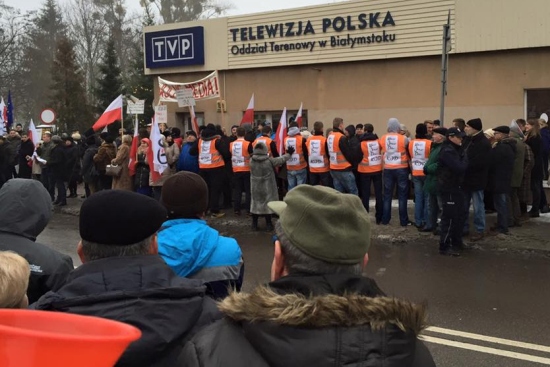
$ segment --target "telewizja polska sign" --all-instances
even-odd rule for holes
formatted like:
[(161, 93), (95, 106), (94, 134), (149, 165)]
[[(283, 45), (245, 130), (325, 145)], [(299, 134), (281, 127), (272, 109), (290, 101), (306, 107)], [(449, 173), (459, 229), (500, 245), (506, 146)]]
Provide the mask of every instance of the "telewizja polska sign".
[[(291, 21), (282, 23), (268, 24), (247, 27), (233, 28), (229, 29), (230, 37), (235, 44), (229, 47), (232, 55), (239, 55), (273, 53), (300, 50), (306, 50), (311, 52), (318, 48), (322, 49), (339, 47), (352, 48), (364, 45), (395, 42), (396, 37), (395, 33), (386, 32), (383, 28), (396, 26), (390, 10), (384, 14), (379, 12), (373, 13), (362, 13), (355, 16), (349, 15), (322, 19), (320, 25), (310, 20)], [(321, 39), (314, 39), (298, 40), (294, 42), (280, 42), (279, 39), (289, 40), (309, 36), (331, 33), (335, 35)]]

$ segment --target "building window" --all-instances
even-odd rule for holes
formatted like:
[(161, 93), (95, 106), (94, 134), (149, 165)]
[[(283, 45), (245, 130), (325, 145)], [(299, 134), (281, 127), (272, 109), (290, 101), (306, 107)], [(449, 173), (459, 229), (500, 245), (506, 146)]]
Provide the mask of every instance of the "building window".
[[(180, 128), (183, 132), (187, 131), (192, 130), (191, 119), (190, 113), (186, 112), (187, 113), (178, 113), (180, 112), (176, 113), (176, 127)], [(196, 112), (197, 121), (199, 126), (204, 126), (205, 122), (204, 113), (200, 112)]]
[(526, 101), (525, 100), (526, 115), (527, 119), (538, 118), (544, 113), (550, 115), (550, 88), (548, 89), (533, 89), (525, 91), (525, 95)]
[[(272, 122), (272, 127), (275, 132), (278, 127), (281, 116), (283, 111), (255, 111), (254, 118), (255, 123), (256, 127), (259, 122), (269, 121)], [(308, 127), (308, 117), (307, 110), (302, 110), (302, 127)], [(295, 120), (298, 110), (287, 110), (287, 125), (291, 118)]]

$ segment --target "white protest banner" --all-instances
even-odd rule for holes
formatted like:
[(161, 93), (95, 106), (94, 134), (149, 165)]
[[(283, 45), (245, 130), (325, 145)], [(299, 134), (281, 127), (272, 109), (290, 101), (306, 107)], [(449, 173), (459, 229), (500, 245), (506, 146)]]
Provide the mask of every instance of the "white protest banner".
[(144, 114), (144, 110), (145, 100), (138, 100), (134, 102), (129, 99), (127, 101), (127, 114), (133, 114), (135, 115), (140, 114)]
[(218, 72), (215, 71), (201, 80), (188, 83), (184, 83), (172, 82), (158, 77), (159, 89), (159, 99), (163, 102), (177, 102), (177, 98), (176, 91), (179, 89), (191, 89), (193, 92), (193, 98), (196, 100), (219, 98), (220, 96), (220, 86), (218, 76)]
[[(152, 123), (150, 138), (152, 145), (153, 159), (154, 171), (161, 175), (164, 171), (164, 170), (168, 168), (166, 155), (163, 143), (164, 141), (163, 136), (161, 135), (158, 123)], [(157, 175), (153, 175), (154, 178)]]
[(167, 124), (167, 106), (165, 105), (159, 105), (155, 107), (155, 122), (158, 124), (163, 123)]
[(180, 89), (176, 91), (176, 95), (179, 107), (183, 107), (194, 106), (196, 105), (195, 99), (193, 97), (193, 90), (191, 89), (183, 88), (185, 89)]

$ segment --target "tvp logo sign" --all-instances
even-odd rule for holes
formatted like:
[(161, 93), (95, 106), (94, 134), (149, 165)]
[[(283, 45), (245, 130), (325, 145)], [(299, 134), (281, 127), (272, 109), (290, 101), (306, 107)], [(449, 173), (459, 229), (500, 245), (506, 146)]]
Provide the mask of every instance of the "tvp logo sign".
[(151, 69), (195, 65), (204, 65), (204, 27), (192, 27), (190, 28), (183, 28), (165, 31), (151, 32), (145, 33), (146, 67)]

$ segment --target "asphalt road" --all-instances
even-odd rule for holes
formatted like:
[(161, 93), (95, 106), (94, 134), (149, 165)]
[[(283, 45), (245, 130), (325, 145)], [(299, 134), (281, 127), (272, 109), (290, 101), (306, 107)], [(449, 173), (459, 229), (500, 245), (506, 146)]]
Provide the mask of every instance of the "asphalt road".
[[(488, 249), (474, 250), (459, 258), (441, 257), (437, 252), (437, 242), (427, 238), (401, 244), (391, 244), (387, 241), (374, 238), (369, 255), (370, 259), (365, 274), (375, 279), (387, 294), (428, 305), (430, 328), (423, 334), (438, 366), (451, 367), (475, 366), (480, 367), (529, 367), (550, 365), (550, 334), (547, 329), (549, 323), (548, 308), (550, 301), (550, 256), (544, 253), (527, 251)], [(246, 263), (245, 290), (249, 290), (258, 284), (268, 282), (272, 257), (271, 234), (264, 232), (250, 233), (246, 217), (239, 219), (229, 217), (213, 223), (223, 234), (235, 236), (242, 247)], [(55, 248), (72, 256), (76, 265), (81, 264), (75, 252), (78, 241), (78, 217), (56, 213), (48, 227), (38, 239), (43, 243), (51, 244)]]

